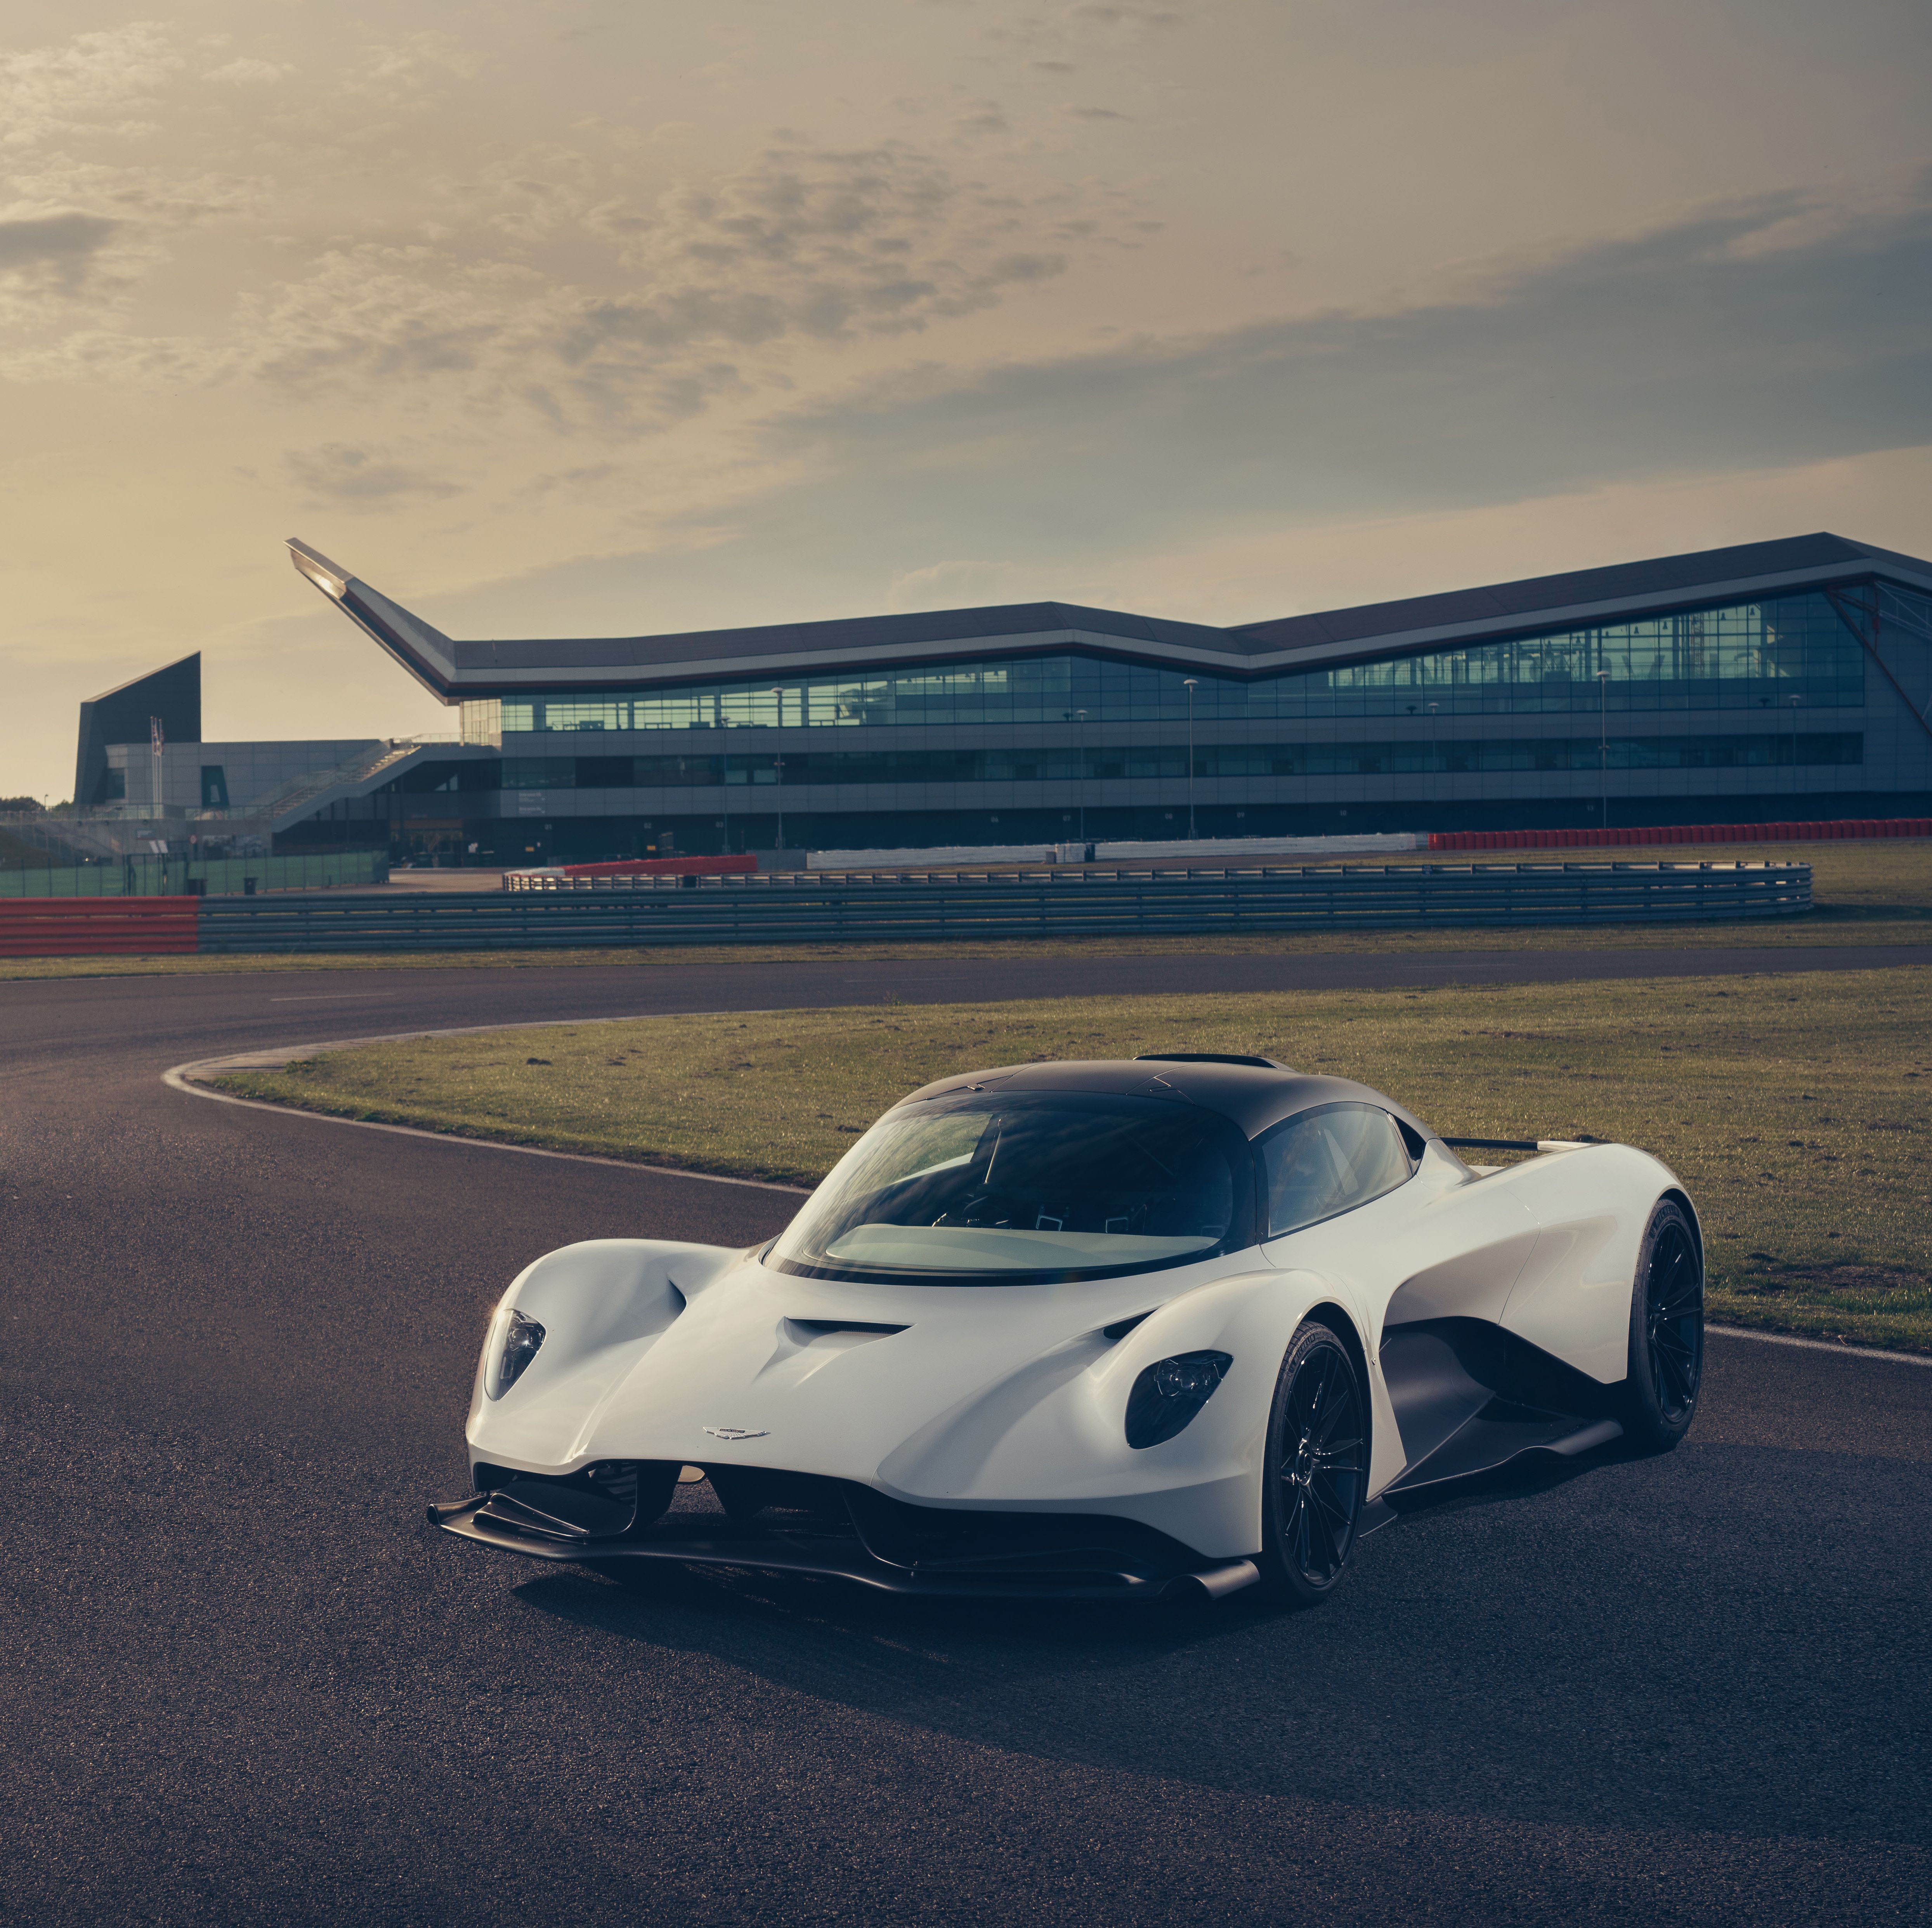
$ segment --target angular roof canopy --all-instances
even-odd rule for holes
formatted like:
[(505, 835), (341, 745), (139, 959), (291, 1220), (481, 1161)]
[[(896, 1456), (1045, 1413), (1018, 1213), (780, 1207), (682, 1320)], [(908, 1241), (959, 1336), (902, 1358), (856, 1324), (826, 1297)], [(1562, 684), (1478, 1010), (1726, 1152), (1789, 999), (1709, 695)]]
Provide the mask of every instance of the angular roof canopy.
[(197, 742), (202, 735), (200, 652), (196, 651), (80, 704), (74, 802), (83, 808), (105, 800), (102, 783), (108, 770), (106, 752), (108, 745), (149, 742), (153, 725), (158, 721), (167, 743)]
[(858, 672), (869, 668), (1073, 650), (1158, 666), (1245, 679), (1330, 667), (1569, 627), (1598, 626), (1687, 608), (1882, 578), (1932, 595), (1932, 563), (1822, 533), (1222, 629), (1052, 602), (628, 638), (507, 641), (452, 640), (292, 537), (288, 542), (294, 566), (445, 702), (550, 689), (616, 689), (760, 677)]

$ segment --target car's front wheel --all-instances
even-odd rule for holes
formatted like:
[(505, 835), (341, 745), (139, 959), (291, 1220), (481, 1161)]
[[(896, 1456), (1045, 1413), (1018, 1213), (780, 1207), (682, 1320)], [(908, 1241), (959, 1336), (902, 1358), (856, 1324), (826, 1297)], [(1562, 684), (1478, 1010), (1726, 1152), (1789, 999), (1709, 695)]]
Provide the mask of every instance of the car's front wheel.
[(1654, 1208), (1640, 1249), (1633, 1288), (1628, 1377), (1624, 1390), (1622, 1419), (1627, 1435), (1642, 1449), (1662, 1452), (1674, 1446), (1689, 1429), (1701, 1385), (1704, 1332), (1702, 1268), (1694, 1233), (1683, 1207), (1666, 1198)]
[(1324, 1597), (1338, 1581), (1352, 1549), (1365, 1497), (1369, 1467), (1369, 1424), (1365, 1389), (1347, 1350), (1328, 1326), (1310, 1320), (1298, 1329), (1282, 1364), (1268, 1424), (1264, 1472), (1262, 1581), (1268, 1594), (1286, 1605), (1307, 1606)]

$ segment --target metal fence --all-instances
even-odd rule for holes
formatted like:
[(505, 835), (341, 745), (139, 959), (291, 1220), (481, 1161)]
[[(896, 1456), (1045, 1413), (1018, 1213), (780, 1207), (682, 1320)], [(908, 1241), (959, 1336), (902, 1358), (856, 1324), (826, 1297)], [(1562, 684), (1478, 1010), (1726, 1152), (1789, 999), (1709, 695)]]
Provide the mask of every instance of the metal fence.
[(26, 866), (0, 870), (0, 899), (144, 897), (352, 887), (383, 883), (389, 876), (387, 854), (365, 851), (190, 860), (187, 857), (123, 857), (81, 865)]
[(200, 908), (200, 949), (206, 953), (312, 952), (994, 938), (1550, 924), (1659, 924), (1796, 915), (1812, 907), (1810, 866), (1771, 863), (1707, 865), (1551, 864), (1336, 867), (1160, 874), (1143, 870), (880, 878), (800, 872), (733, 877), (554, 879), (539, 887), (484, 893), (207, 900)]

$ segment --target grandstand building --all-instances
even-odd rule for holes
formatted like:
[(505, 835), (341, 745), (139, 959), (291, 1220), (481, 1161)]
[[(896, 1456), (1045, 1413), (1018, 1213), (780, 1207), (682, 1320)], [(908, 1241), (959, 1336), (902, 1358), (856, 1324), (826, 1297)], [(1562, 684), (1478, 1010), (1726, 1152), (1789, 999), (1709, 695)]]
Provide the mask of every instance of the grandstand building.
[[(283, 848), (388, 844), (393, 854), (500, 865), (775, 847), (808, 848), (891, 848), (1186, 837), (1220, 837), (1928, 815), (1932, 804), (1932, 564), (1823, 533), (1222, 629), (1052, 602), (621, 638), (455, 641), (297, 541), (295, 566), (461, 720), (452, 740), (253, 746), (104, 741), (102, 716), (141, 710), (137, 685), (84, 707), (80, 760), (89, 800), (256, 817)], [(178, 714), (190, 707), (180, 664), (164, 671)]]

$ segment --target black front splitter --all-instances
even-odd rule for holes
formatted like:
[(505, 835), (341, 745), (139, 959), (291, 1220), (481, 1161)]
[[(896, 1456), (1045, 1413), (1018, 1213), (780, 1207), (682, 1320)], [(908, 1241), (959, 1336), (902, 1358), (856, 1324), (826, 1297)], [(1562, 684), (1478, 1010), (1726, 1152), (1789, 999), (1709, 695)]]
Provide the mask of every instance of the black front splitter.
[(1259, 1569), (1251, 1559), (1204, 1563), (1198, 1569), (1176, 1572), (1139, 1571), (1124, 1564), (1114, 1569), (1019, 1571), (1010, 1566), (976, 1572), (899, 1566), (878, 1558), (856, 1540), (758, 1531), (729, 1538), (654, 1530), (645, 1536), (562, 1537), (522, 1530), (484, 1515), (493, 1496), (481, 1494), (451, 1506), (431, 1506), (428, 1517), (442, 1531), (493, 1548), (542, 1560), (604, 1568), (636, 1562), (659, 1561), (707, 1567), (800, 1574), (842, 1579), (895, 1595), (938, 1599), (1144, 1602), (1221, 1596), (1259, 1581)]

